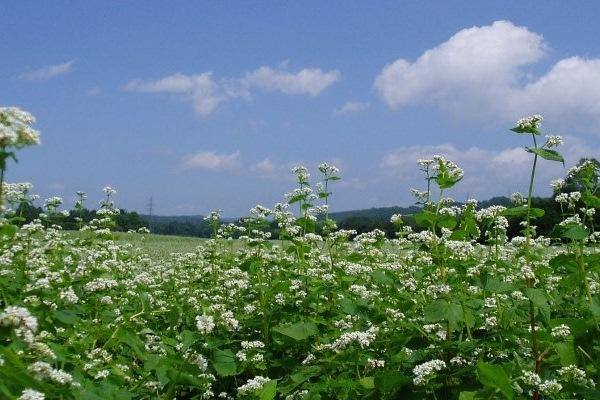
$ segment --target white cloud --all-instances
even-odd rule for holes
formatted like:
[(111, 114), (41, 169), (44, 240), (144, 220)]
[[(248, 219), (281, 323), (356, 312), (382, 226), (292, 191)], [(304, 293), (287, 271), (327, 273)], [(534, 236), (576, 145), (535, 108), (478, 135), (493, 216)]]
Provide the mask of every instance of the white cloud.
[(243, 86), (232, 81), (223, 80), (219, 82), (214, 80), (212, 72), (206, 72), (201, 74), (189, 75), (178, 73), (153, 81), (132, 80), (125, 87), (126, 90), (148, 93), (171, 93), (184, 95), (192, 103), (193, 107), (197, 114), (204, 117), (213, 113), (221, 103), (236, 98), (246, 98), (250, 95)]
[(370, 103), (366, 102), (347, 101), (344, 105), (334, 110), (334, 115), (343, 115), (360, 112), (365, 110), (370, 107)]
[(254, 88), (269, 90), (276, 90), (288, 94), (308, 94), (314, 97), (341, 78), (339, 71), (324, 72), (319, 69), (304, 69), (295, 74), (266, 67), (261, 67), (247, 74), (242, 78), (231, 78), (215, 79), (212, 72), (207, 72), (189, 75), (178, 73), (155, 80), (145, 80), (135, 79), (126, 84), (124, 90), (146, 93), (169, 93), (178, 95), (191, 102), (196, 113), (203, 117), (209, 116), (216, 111), (221, 104), (234, 99), (249, 99), (251, 95), (250, 90)]
[[(454, 192), (459, 194), (469, 191), (471, 196), (482, 199), (498, 195), (507, 195), (515, 191), (524, 192), (527, 188), (531, 165), (533, 159), (531, 154), (526, 152), (523, 147), (516, 147), (499, 150), (482, 149), (477, 147), (459, 148), (450, 144), (443, 144), (430, 146), (408, 146), (399, 148), (387, 154), (381, 159), (380, 166), (385, 176), (391, 177), (395, 180), (402, 180), (405, 184), (423, 188), (424, 182), (421, 178), (415, 161), (420, 158), (430, 158), (435, 154), (440, 154), (457, 163), (466, 171), (463, 181), (459, 183)], [(567, 168), (575, 164), (581, 157), (600, 157), (600, 147), (591, 147), (574, 137), (567, 137), (565, 146), (558, 149), (564, 156)], [(566, 170), (561, 163), (540, 160), (536, 174), (536, 186), (538, 193), (549, 193), (549, 181), (555, 178), (564, 177)]]
[(249, 171), (254, 175), (260, 178), (276, 180), (286, 180), (284, 181), (294, 180), (295, 178), (291, 172), (291, 170), (294, 164), (290, 163), (277, 163), (272, 161), (270, 157), (267, 157), (262, 160), (255, 163), (249, 167)]
[(316, 96), (341, 78), (341, 74), (338, 70), (334, 70), (325, 72), (318, 68), (308, 69), (303, 69), (296, 73), (292, 73), (282, 70), (278, 70), (264, 66), (246, 74), (244, 80), (248, 85), (258, 87), (266, 90), (279, 91), (288, 94), (308, 94), (312, 96)]
[(492, 25), (463, 29), (442, 44), (426, 51), (413, 62), (401, 58), (383, 68), (375, 80), (374, 87), (386, 104), (393, 109), (413, 104), (430, 103), (451, 114), (468, 118), (497, 118), (514, 119), (537, 111), (557, 121), (561, 118), (572, 121), (600, 123), (600, 64), (600, 59), (588, 59), (573, 57), (560, 60), (541, 76), (532, 77), (528, 70), (547, 55), (547, 46), (541, 35), (507, 21), (496, 21)]
[(72, 60), (61, 64), (53, 65), (46, 66), (38, 69), (32, 70), (25, 72), (18, 77), (23, 80), (36, 81), (46, 80), (62, 75), (66, 74), (72, 71), (73, 65), (76, 60)]
[(182, 164), (184, 169), (222, 170), (231, 170), (240, 166), (240, 153), (239, 151), (229, 154), (221, 154), (211, 151), (205, 151), (185, 156)]

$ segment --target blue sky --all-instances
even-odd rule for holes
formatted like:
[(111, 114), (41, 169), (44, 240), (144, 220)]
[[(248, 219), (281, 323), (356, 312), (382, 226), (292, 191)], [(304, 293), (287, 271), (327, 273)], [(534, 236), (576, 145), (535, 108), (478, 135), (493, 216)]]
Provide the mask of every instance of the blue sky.
[[(532, 113), (543, 113), (548, 134), (563, 134), (567, 140), (563, 150), (569, 167), (581, 156), (600, 156), (600, 49), (599, 2), (532, 2), (184, 2), (53, 2), (5, 1), (0, 17), (0, 89), (2, 105), (17, 105), (37, 115), (43, 145), (20, 153), (20, 164), (9, 166), (9, 181), (31, 181), (41, 196), (62, 195), (69, 206), (75, 190), (85, 190), (93, 204), (107, 183), (118, 189), (117, 205), (144, 212), (148, 198), (153, 195), (158, 215), (196, 214), (219, 208), (228, 216), (242, 215), (255, 204), (272, 205), (294, 186), (288, 170), (299, 162), (313, 169), (326, 160), (340, 166), (344, 178), (333, 191), (332, 210), (412, 204), (408, 188), (422, 185), (414, 160), (431, 154), (443, 154), (463, 165), (467, 177), (452, 194), (459, 201), (468, 196), (482, 198), (526, 190), (529, 158), (521, 149), (528, 141), (507, 131), (517, 118)], [(544, 164), (538, 180), (538, 194), (548, 193), (549, 180), (565, 174), (561, 166)]]

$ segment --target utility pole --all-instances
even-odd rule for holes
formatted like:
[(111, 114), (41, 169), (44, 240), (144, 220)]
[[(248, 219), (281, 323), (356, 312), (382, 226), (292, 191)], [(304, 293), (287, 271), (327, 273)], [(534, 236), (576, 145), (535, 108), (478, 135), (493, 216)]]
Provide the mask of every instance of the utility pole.
[(149, 231), (152, 232), (153, 230), (153, 207), (154, 209), (153, 197), (151, 196), (150, 198), (147, 206), (149, 218)]

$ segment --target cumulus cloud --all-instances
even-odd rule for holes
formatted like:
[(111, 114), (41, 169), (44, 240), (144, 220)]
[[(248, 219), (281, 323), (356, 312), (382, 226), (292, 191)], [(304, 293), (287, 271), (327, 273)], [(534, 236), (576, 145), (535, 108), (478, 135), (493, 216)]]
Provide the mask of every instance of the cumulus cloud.
[(341, 72), (334, 70), (325, 72), (317, 68), (307, 69), (303, 69), (296, 73), (292, 73), (282, 70), (277, 70), (269, 67), (263, 66), (245, 75), (244, 81), (249, 85), (258, 87), (267, 90), (278, 91), (288, 94), (308, 94), (312, 96), (316, 96), (336, 82), (341, 78)]
[(134, 80), (129, 82), (125, 87), (126, 90), (147, 93), (170, 93), (182, 95), (191, 102), (196, 113), (201, 116), (207, 116), (213, 113), (222, 102), (237, 98), (246, 98), (250, 95), (242, 84), (229, 80), (215, 81), (212, 71), (199, 74), (189, 75), (178, 73), (153, 81)]
[(366, 102), (348, 101), (340, 107), (334, 110), (334, 115), (343, 115), (355, 113), (363, 111), (370, 107), (370, 103)]
[(39, 81), (46, 80), (62, 75), (66, 74), (72, 71), (75, 60), (72, 60), (61, 64), (53, 65), (46, 66), (38, 69), (28, 71), (23, 73), (24, 74), (19, 75), (19, 79), (31, 81)]
[(340, 79), (340, 71), (331, 71), (325, 72), (320, 69), (303, 69), (296, 73), (292, 73), (282, 70), (263, 66), (246, 74), (241, 78), (229, 78), (215, 79), (212, 72), (188, 75), (180, 73), (173, 74), (156, 80), (145, 80), (135, 79), (125, 85), (125, 90), (147, 93), (168, 93), (182, 96), (192, 104), (195, 111), (198, 115), (205, 117), (215, 112), (221, 104), (234, 99), (249, 99), (251, 95), (251, 90), (257, 88), (265, 90), (278, 91), (288, 94), (304, 94), (315, 96)]
[[(383, 156), (379, 165), (384, 175), (402, 181), (406, 184), (422, 187), (424, 182), (420, 177), (415, 161), (420, 158), (431, 158), (434, 154), (438, 154), (458, 163), (466, 172), (463, 180), (453, 192), (460, 193), (469, 190), (471, 196), (482, 198), (499, 195), (507, 195), (515, 191), (526, 191), (532, 160), (532, 156), (521, 147), (506, 148), (501, 150), (490, 150), (477, 147), (460, 148), (450, 144), (426, 146), (409, 146), (401, 147)], [(564, 155), (567, 168), (576, 164), (581, 157), (598, 157), (600, 153), (600, 147), (591, 147), (575, 137), (567, 137), (565, 146), (558, 149)], [(550, 180), (564, 176), (566, 170), (560, 163), (541, 160), (536, 175), (536, 186), (539, 193), (548, 193)]]
[(182, 165), (184, 169), (195, 169), (219, 171), (224, 170), (231, 170), (240, 167), (240, 153), (239, 151), (229, 154), (220, 154), (213, 151), (204, 151), (185, 156)]
[(251, 165), (248, 169), (252, 174), (260, 178), (275, 180), (293, 181), (295, 178), (291, 171), (294, 164), (292, 163), (280, 163), (272, 161), (270, 157), (267, 157)]
[(547, 55), (547, 45), (541, 35), (507, 21), (496, 21), (492, 25), (462, 29), (445, 42), (425, 52), (414, 61), (401, 58), (384, 67), (375, 80), (374, 87), (385, 103), (393, 109), (409, 105), (427, 103), (432, 104), (451, 114), (468, 118), (489, 117), (512, 119), (531, 113), (538, 112), (554, 119), (568, 118), (572, 121), (582, 119), (600, 124), (600, 91), (595, 89), (600, 86), (600, 59), (589, 59), (574, 57), (559, 60), (540, 76), (534, 76), (528, 71)]

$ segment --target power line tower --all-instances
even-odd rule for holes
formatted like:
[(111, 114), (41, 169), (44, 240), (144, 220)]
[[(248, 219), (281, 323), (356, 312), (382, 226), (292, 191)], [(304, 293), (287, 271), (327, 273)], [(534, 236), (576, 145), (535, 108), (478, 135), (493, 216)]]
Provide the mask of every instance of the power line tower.
[(149, 218), (149, 229), (151, 233), (153, 230), (153, 214), (154, 206), (153, 197), (151, 196), (150, 198), (147, 206)]

